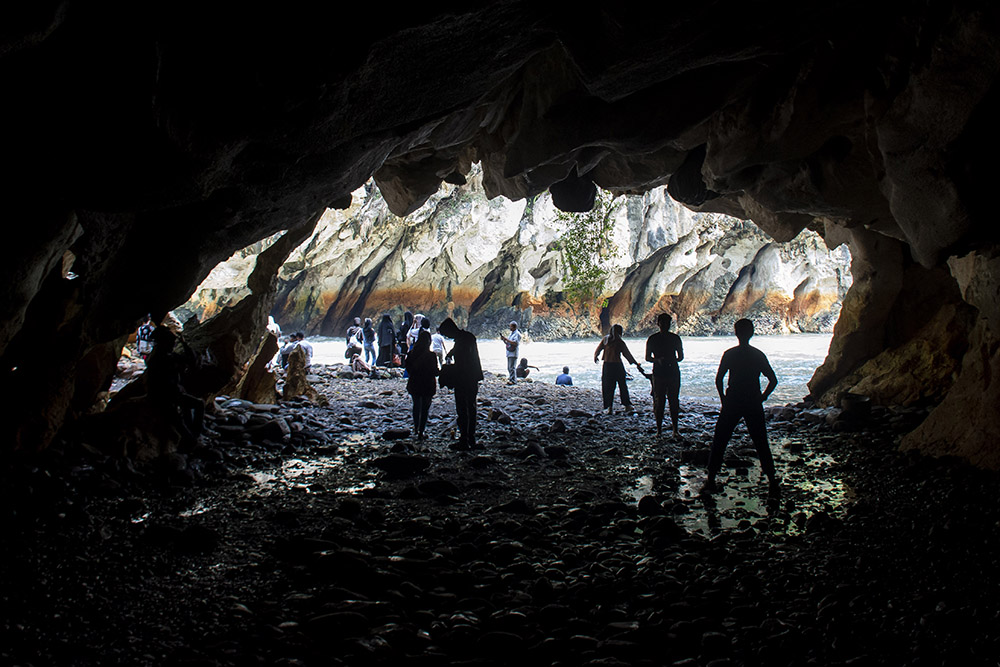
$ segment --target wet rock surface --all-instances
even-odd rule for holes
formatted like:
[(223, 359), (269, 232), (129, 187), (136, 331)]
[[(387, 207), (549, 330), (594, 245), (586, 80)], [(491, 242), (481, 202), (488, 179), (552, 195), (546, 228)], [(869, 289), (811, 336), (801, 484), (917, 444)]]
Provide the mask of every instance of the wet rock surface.
[[(3, 479), (2, 603), (5, 610), (0, 662), (8, 664), (357, 664), (764, 665), (797, 664), (976, 664), (996, 655), (997, 583), (995, 556), (1000, 546), (1000, 512), (995, 501), (998, 476), (951, 461), (898, 453), (895, 443), (926, 414), (873, 407), (867, 421), (845, 420), (838, 412), (799, 405), (768, 410), (772, 449), (784, 483), (781, 498), (770, 498), (742, 426), (730, 446), (718, 494), (699, 495), (716, 407), (683, 402), (682, 438), (656, 440), (648, 395), (636, 396), (637, 415), (601, 415), (599, 392), (488, 377), (480, 394), (479, 451), (453, 451), (454, 404), (446, 391), (432, 402), (427, 440), (382, 435), (410, 429), (410, 403), (403, 380), (340, 379), (335, 368), (313, 367), (314, 387), (330, 404), (319, 407), (302, 398), (270, 405), (222, 398), (211, 407), (199, 445), (142, 467), (77, 444), (63, 442), (40, 456), (7, 464)], [(510, 419), (490, 421), (492, 410)]]

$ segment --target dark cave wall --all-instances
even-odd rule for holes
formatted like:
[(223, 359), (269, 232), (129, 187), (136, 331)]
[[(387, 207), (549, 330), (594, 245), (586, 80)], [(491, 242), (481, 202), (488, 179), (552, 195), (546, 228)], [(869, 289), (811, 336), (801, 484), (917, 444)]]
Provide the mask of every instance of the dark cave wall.
[[(280, 230), (298, 229), (347, 199), (372, 173), (396, 215), (415, 209), (446, 179), (458, 182), (474, 159), (482, 162), (488, 194), (520, 198), (549, 189), (563, 209), (585, 208), (595, 184), (619, 192), (639, 192), (667, 182), (672, 195), (693, 208), (750, 218), (779, 241), (809, 226), (871, 258), (856, 286), (854, 318), (838, 326), (835, 353), (814, 380), (817, 394), (831, 403), (845, 387), (868, 387), (887, 401), (942, 400), (941, 407), (905, 444), (934, 453), (956, 453), (993, 466), (995, 407), (997, 236), (990, 194), (996, 175), (1000, 9), (987, 2), (718, 3), (678, 6), (617, 3), (589, 13), (564, 3), (500, 2), (447, 11), (405, 6), (375, 20), (367, 7), (268, 10), (66, 2), (18, 3), (4, 7), (0, 48), (1, 129), (8, 176), (6, 212), (18, 239), (0, 249), (0, 277), (8, 290), (0, 305), (4, 440), (15, 447), (39, 448), (88, 403), (111, 370), (108, 351), (147, 311), (158, 315), (183, 302), (214, 265), (238, 249)], [(944, 349), (953, 372), (890, 382), (901, 361)], [(903, 325), (905, 307), (926, 295), (941, 302), (926, 315), (935, 326)], [(74, 252), (76, 280), (64, 280), (59, 267), (65, 250)], [(968, 410), (960, 419), (942, 408), (960, 397)]]

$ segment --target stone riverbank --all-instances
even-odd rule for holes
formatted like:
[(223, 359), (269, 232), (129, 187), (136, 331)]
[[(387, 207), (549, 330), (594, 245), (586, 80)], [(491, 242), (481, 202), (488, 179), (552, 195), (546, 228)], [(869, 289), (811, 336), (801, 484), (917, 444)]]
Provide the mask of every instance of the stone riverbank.
[(974, 664), (997, 655), (999, 510), (995, 500), (998, 477), (949, 460), (933, 460), (897, 453), (894, 443), (925, 414), (877, 409), (860, 425), (802, 405), (770, 410), (771, 445), (785, 483), (782, 498), (770, 500), (742, 426), (730, 450), (721, 494), (698, 496), (715, 414), (709, 406), (683, 404), (682, 439), (656, 441), (644, 381), (632, 383), (637, 415), (601, 415), (598, 391), (525, 382), (511, 388), (492, 375), (480, 391), (480, 451), (450, 451), (454, 406), (447, 391), (435, 397), (426, 442), (407, 438), (410, 402), (403, 379), (347, 379), (333, 367), (314, 369), (313, 384), (330, 404), (324, 408), (297, 401), (268, 406), (221, 400), (208, 414), (208, 431), (195, 450), (173, 454), (142, 470), (82, 443), (60, 443), (37, 458), (13, 460), (4, 467), (2, 596), (5, 639), (0, 647), (3, 664), (70, 665), (501, 665), (514, 664), (595, 665)]

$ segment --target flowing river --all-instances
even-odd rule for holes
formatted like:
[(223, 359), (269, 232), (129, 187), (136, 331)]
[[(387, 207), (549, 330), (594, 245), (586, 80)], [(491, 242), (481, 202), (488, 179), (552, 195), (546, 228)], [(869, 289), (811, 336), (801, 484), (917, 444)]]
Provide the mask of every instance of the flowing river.
[[(767, 402), (772, 405), (800, 401), (808, 392), (807, 383), (815, 370), (825, 360), (832, 334), (794, 334), (775, 336), (755, 336), (750, 343), (767, 355), (778, 377), (779, 385)], [(552, 383), (564, 366), (568, 366), (576, 386), (600, 388), (601, 364), (594, 364), (593, 357), (599, 339), (562, 341), (534, 341), (522, 344), (520, 355), (540, 370), (532, 370), (530, 377), (534, 380)], [(725, 350), (737, 344), (736, 337), (683, 337), (685, 358), (681, 365), (681, 399), (718, 403), (714, 381), (720, 358)], [(506, 375), (506, 363), (503, 344), (498, 337), (493, 339), (479, 339), (479, 350), (484, 370)], [(309, 338), (314, 347), (314, 362), (325, 364), (344, 363), (344, 338)], [(645, 338), (626, 338), (629, 349), (648, 373), (652, 364), (644, 362)], [(633, 379), (630, 385), (631, 390), (648, 391), (648, 382), (630, 366)]]

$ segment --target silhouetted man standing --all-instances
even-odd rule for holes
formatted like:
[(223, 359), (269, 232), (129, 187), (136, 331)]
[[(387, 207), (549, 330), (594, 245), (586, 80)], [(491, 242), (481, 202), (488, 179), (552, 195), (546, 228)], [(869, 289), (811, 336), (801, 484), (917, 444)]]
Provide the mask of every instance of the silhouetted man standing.
[(454, 358), (455, 367), (455, 397), (459, 434), (459, 440), (452, 445), (453, 449), (463, 450), (477, 447), (475, 436), (477, 413), (477, 398), (479, 383), (484, 377), (481, 366), (476, 337), (470, 332), (460, 329), (450, 317), (441, 323), (439, 330), (441, 334), (456, 341), (445, 359)]
[[(716, 386), (723, 404), (715, 429), (709, 464), (708, 476), (705, 486), (705, 492), (715, 491), (715, 477), (721, 467), (726, 447), (739, 420), (744, 419), (750, 436), (757, 450), (763, 472), (769, 479), (771, 493), (776, 494), (780, 491), (772, 455), (768, 445), (764, 414), (762, 405), (777, 385), (777, 378), (764, 353), (748, 344), (754, 332), (753, 322), (742, 318), (733, 325), (740, 344), (726, 351), (722, 357), (716, 378)], [(760, 389), (759, 379), (762, 374), (769, 380), (763, 394)], [(728, 390), (723, 390), (723, 379), (728, 372), (729, 376)]]
[(668, 313), (662, 313), (656, 318), (660, 331), (647, 338), (645, 360), (653, 362), (652, 377), (653, 409), (657, 427), (657, 437), (661, 437), (665, 404), (669, 402), (670, 413), (674, 438), (678, 436), (680, 372), (679, 364), (684, 358), (682, 343), (679, 336), (669, 332), (672, 319)]

